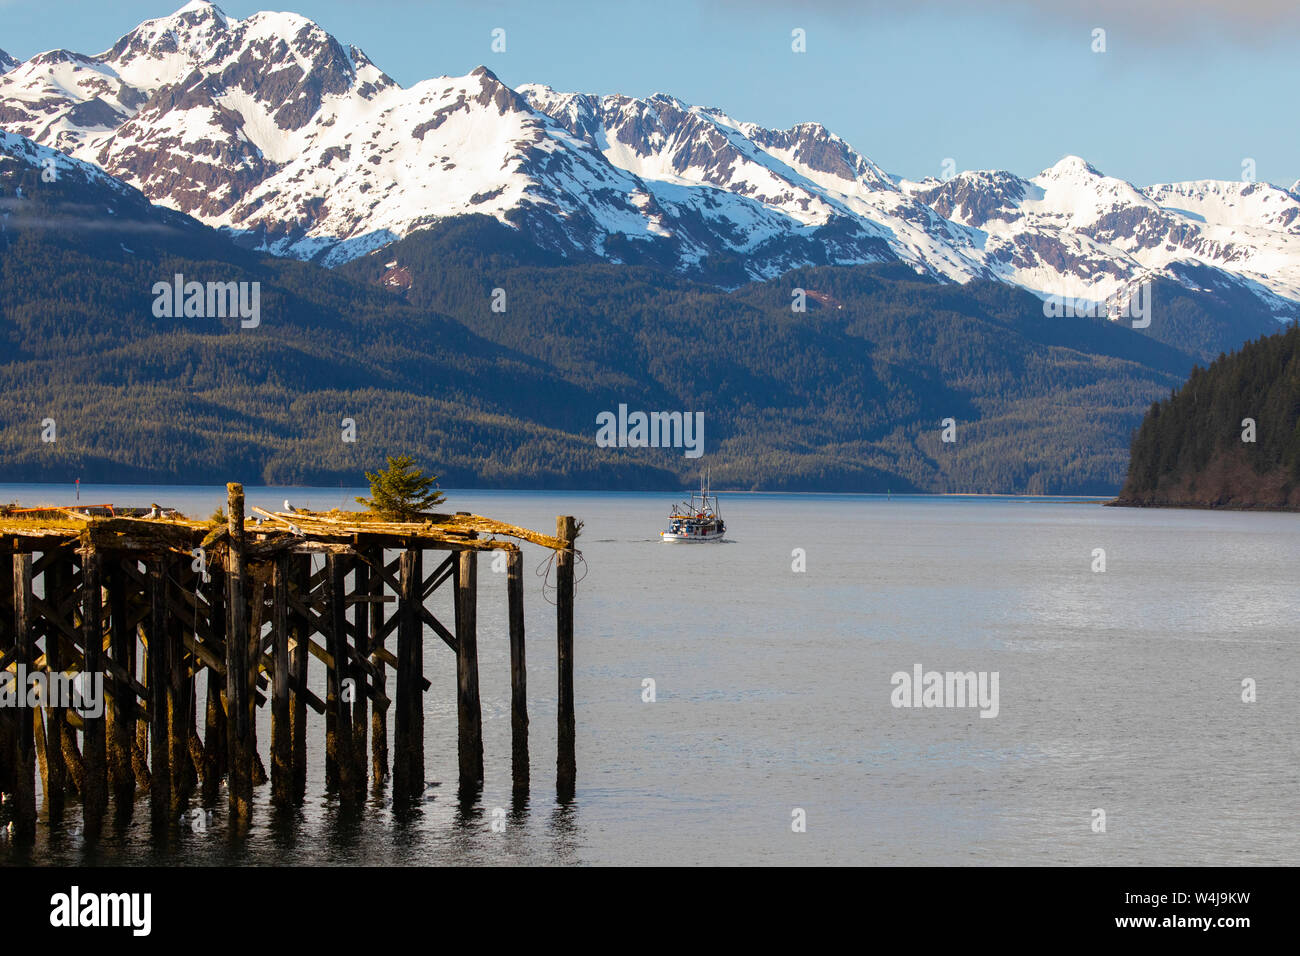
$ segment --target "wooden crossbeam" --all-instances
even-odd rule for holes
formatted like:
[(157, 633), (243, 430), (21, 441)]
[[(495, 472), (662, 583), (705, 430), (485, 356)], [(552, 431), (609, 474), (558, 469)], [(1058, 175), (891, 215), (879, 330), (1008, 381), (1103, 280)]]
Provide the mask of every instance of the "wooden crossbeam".
[[(426, 624), (454, 651), (458, 651), (458, 645), (454, 633), (440, 623), (421, 601), (417, 603), (417, 614), (422, 622)], [(399, 627), (400, 615), (393, 615), (372, 638), (372, 645), (380, 643), (392, 634)], [(389, 586), (400, 592), (400, 585), (397, 580), (390, 576), (386, 569), (362, 555), (361, 559), (371, 566)]]
[(77, 545), (77, 539), (73, 537), (56, 547), (43, 553), (40, 559), (33, 561), (32, 572), (33, 578), (41, 575), (52, 566), (59, 562), (66, 560), (68, 556), (67, 550)]
[(422, 586), (422, 596), (425, 600), (442, 584), (451, 579), (455, 572), (456, 562), (456, 557), (454, 553), (438, 565)]
[(31, 609), (48, 624), (56, 628), (71, 641), (79, 647), (80, 637), (75, 628), (67, 622), (45, 601), (32, 595), (28, 599)]

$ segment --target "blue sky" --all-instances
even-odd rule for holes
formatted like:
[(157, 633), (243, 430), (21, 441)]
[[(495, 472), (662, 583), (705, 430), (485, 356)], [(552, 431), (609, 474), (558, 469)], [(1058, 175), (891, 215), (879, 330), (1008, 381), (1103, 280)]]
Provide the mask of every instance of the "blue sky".
[[(356, 44), (404, 86), (440, 74), (459, 75), (485, 63), (507, 83), (542, 82), (559, 89), (641, 96), (660, 91), (771, 127), (821, 121), (887, 170), (913, 179), (937, 174), (948, 157), (958, 169), (1002, 168), (1030, 176), (1068, 154), (1082, 155), (1102, 171), (1140, 183), (1205, 178), (1240, 179), (1243, 159), (1254, 159), (1258, 178), (1289, 186), (1300, 177), (1300, 130), (1291, 107), (1300, 74), (1297, 19), (1287, 0), (1059, 0), (916, 1), (891, 5), (877, 0), (750, 0), (662, 0), (646, 3), (361, 0), (231, 0), (218, 5), (237, 18), (262, 9), (289, 9), (315, 20), (343, 41)], [(85, 53), (101, 52), (140, 21), (174, 12), (184, 0), (0, 0), (0, 47), (21, 58), (59, 45)], [(792, 52), (791, 30), (805, 30), (807, 53)], [(491, 52), (491, 32), (506, 29), (506, 52)], [(1092, 52), (1094, 28), (1105, 29), (1106, 52)]]

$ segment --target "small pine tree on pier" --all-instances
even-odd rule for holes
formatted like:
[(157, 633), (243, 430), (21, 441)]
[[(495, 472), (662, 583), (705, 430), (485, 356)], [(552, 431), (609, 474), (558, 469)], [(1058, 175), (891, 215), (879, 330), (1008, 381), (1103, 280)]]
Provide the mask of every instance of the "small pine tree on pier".
[(389, 520), (411, 520), (443, 501), (445, 497), (434, 487), (438, 477), (425, 475), (422, 469), (415, 469), (414, 460), (408, 455), (395, 456), (385, 456), (389, 467), (378, 473), (365, 472), (370, 484), (371, 498), (357, 497), (355, 501), (366, 506), (369, 511)]

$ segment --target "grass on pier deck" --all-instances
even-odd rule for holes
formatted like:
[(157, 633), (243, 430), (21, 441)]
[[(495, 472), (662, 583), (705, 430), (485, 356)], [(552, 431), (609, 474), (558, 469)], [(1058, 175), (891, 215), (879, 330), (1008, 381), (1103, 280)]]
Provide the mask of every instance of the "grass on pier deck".
[[(388, 521), (372, 513), (335, 510), (324, 512), (269, 512), (255, 507), (243, 524), (250, 541), (296, 539), (306, 542), (348, 542), (359, 537), (397, 539), (486, 550), (508, 549), (514, 546), (494, 539), (499, 536), (525, 541), (560, 552), (573, 546), (551, 536), (475, 514), (423, 514), (418, 520)], [(157, 518), (84, 515), (75, 508), (49, 508), (0, 510), (0, 537), (81, 540), (101, 546), (148, 550), (152, 547), (167, 550), (199, 545), (209, 546), (228, 537), (227, 525), (213, 520), (199, 521), (177, 514)]]

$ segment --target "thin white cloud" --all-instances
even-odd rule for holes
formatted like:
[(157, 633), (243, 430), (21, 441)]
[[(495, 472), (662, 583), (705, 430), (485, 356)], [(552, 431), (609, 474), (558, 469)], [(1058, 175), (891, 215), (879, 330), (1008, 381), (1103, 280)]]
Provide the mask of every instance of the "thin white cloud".
[[(1129, 30), (1140, 31), (1133, 45), (1156, 46), (1195, 37), (1250, 43), (1276, 42), (1282, 35), (1293, 39), (1300, 29), (1295, 0), (1104, 0), (911, 0), (902, 6), (894, 0), (800, 0), (796, 3), (783, 0), (756, 0), (770, 9), (788, 8), (793, 18), (804, 10), (855, 20), (870, 18), (904, 19), (915, 14), (945, 13), (968, 18), (1003, 18), (1026, 25), (1050, 28), (1054, 24), (1080, 28), (1102, 28), (1111, 33)], [(736, 9), (752, 5), (755, 0), (723, 0)]]

